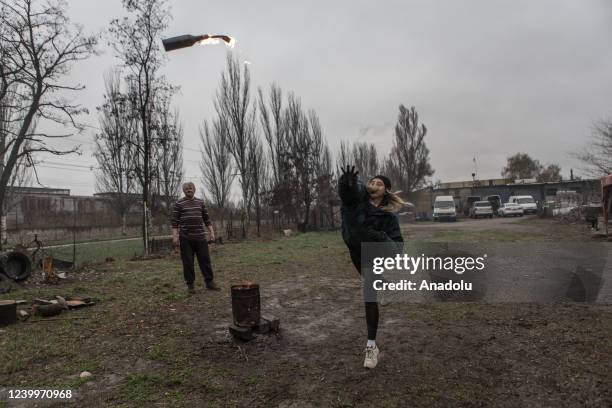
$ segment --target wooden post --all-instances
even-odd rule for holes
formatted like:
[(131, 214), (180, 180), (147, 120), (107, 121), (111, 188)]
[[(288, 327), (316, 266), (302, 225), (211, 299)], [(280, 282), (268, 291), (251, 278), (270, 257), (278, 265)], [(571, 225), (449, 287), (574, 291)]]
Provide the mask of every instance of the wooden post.
[(73, 264), (72, 268), (75, 269), (76, 267), (76, 226), (77, 214), (78, 208), (76, 199), (75, 198), (73, 209), (74, 209), (73, 226), (73, 249), (72, 260)]

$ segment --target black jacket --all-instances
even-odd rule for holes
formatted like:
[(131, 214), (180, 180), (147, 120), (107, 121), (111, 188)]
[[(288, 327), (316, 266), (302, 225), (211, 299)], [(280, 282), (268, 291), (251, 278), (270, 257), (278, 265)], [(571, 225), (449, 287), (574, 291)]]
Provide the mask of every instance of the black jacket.
[(359, 179), (350, 187), (347, 178), (344, 174), (339, 181), (339, 193), (342, 203), (341, 213), (342, 215), (342, 235), (345, 242), (349, 249), (360, 250), (362, 242), (404, 242), (399, 225), (399, 220), (397, 215), (374, 206), (369, 201), (369, 196), (363, 184)]

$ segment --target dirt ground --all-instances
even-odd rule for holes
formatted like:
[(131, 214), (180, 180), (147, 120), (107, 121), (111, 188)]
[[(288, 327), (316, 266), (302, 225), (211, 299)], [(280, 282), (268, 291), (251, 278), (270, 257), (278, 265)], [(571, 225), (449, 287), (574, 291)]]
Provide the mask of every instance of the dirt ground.
[[(518, 241), (530, 240), (547, 241), (569, 240), (576, 242), (590, 242), (592, 238), (589, 230), (583, 222), (571, 223), (564, 223), (555, 219), (541, 219), (536, 216), (525, 216), (521, 217), (509, 217), (505, 218), (497, 217), (490, 219), (479, 219), (461, 218), (455, 222), (422, 222), (411, 224), (405, 224), (403, 228), (404, 236), (420, 239), (444, 238), (451, 237), (453, 232), (470, 232), (477, 237), (488, 232), (494, 235), (495, 240)], [(459, 236), (462, 241), (466, 239), (465, 235)], [(474, 236), (468, 236), (468, 240)]]
[[(102, 264), (76, 272), (58, 286), (49, 288), (33, 279), (2, 299), (44, 297), (85, 293), (97, 299), (94, 307), (64, 312), (57, 321), (42, 322), (39, 317), (0, 330), (0, 384), (5, 387), (71, 388), (77, 396), (70, 402), (9, 403), (4, 406), (171, 407), (183, 406), (212, 407), (490, 407), (612, 407), (612, 304), (553, 303), (394, 303), (382, 309), (378, 343), (382, 353), (376, 370), (364, 370), (365, 323), (359, 281), (338, 232), (304, 234), (290, 238), (229, 244), (213, 249), (213, 260), (221, 292), (209, 292), (199, 286), (196, 295), (187, 297), (181, 280), (180, 263), (176, 257), (143, 261)], [(562, 225), (549, 220), (495, 219), (406, 225), (403, 229), (407, 239), (459, 239), (483, 242), (502, 236), (509, 240), (536, 239), (544, 241), (572, 240), (588, 242), (590, 238), (583, 225)], [(226, 329), (231, 320), (230, 285), (247, 281), (260, 283), (263, 313), (281, 318), (281, 332), (277, 335), (262, 335), (247, 344), (231, 340)], [(78, 378), (81, 371), (90, 371), (94, 376), (84, 379)]]

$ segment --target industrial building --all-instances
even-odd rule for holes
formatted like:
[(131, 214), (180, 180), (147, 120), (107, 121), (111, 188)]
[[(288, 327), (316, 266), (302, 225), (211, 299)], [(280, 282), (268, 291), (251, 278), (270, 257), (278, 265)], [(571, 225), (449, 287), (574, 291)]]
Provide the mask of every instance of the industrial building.
[(578, 204), (585, 204), (601, 202), (601, 184), (599, 179), (582, 179), (566, 180), (555, 182), (538, 182), (531, 180), (489, 179), (485, 180), (476, 180), (440, 183), (416, 191), (410, 194), (409, 199), (415, 206), (414, 210), (418, 218), (431, 218), (435, 196), (450, 196), (454, 198), (456, 207), (459, 213), (463, 213), (469, 205), (468, 197), (479, 196), (483, 201), (489, 196), (499, 196), (502, 203), (508, 202), (509, 197), (519, 195), (530, 195), (540, 205), (547, 203), (557, 202), (560, 193), (573, 192), (577, 198)]

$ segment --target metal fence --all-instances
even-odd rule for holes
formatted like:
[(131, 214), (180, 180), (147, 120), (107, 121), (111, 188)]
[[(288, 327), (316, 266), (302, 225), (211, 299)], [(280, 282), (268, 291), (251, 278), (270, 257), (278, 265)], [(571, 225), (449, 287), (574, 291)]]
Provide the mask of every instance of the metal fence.
[[(67, 225), (55, 225), (51, 228), (30, 228), (22, 224), (19, 229), (8, 230), (8, 239), (2, 249), (19, 249), (26, 252), (30, 255), (36, 268), (44, 257), (53, 257), (58, 265), (76, 267), (114, 260), (123, 260), (138, 259), (148, 255), (172, 251), (171, 230), (169, 222), (150, 225), (148, 229), (148, 248), (145, 249), (141, 226), (133, 224), (124, 229), (119, 225), (87, 225), (90, 218), (82, 219), (76, 217)], [(299, 226), (296, 219), (288, 217), (273, 209), (264, 210), (258, 226), (254, 213), (247, 222), (241, 211), (226, 211), (222, 213), (214, 209), (210, 209), (216, 235), (221, 243), (242, 240), (245, 236), (249, 239), (261, 237), (268, 239), (284, 235), (286, 229), (297, 230)], [(324, 213), (315, 207), (310, 215), (309, 230), (327, 230), (337, 228), (340, 220), (331, 217), (328, 210)]]

